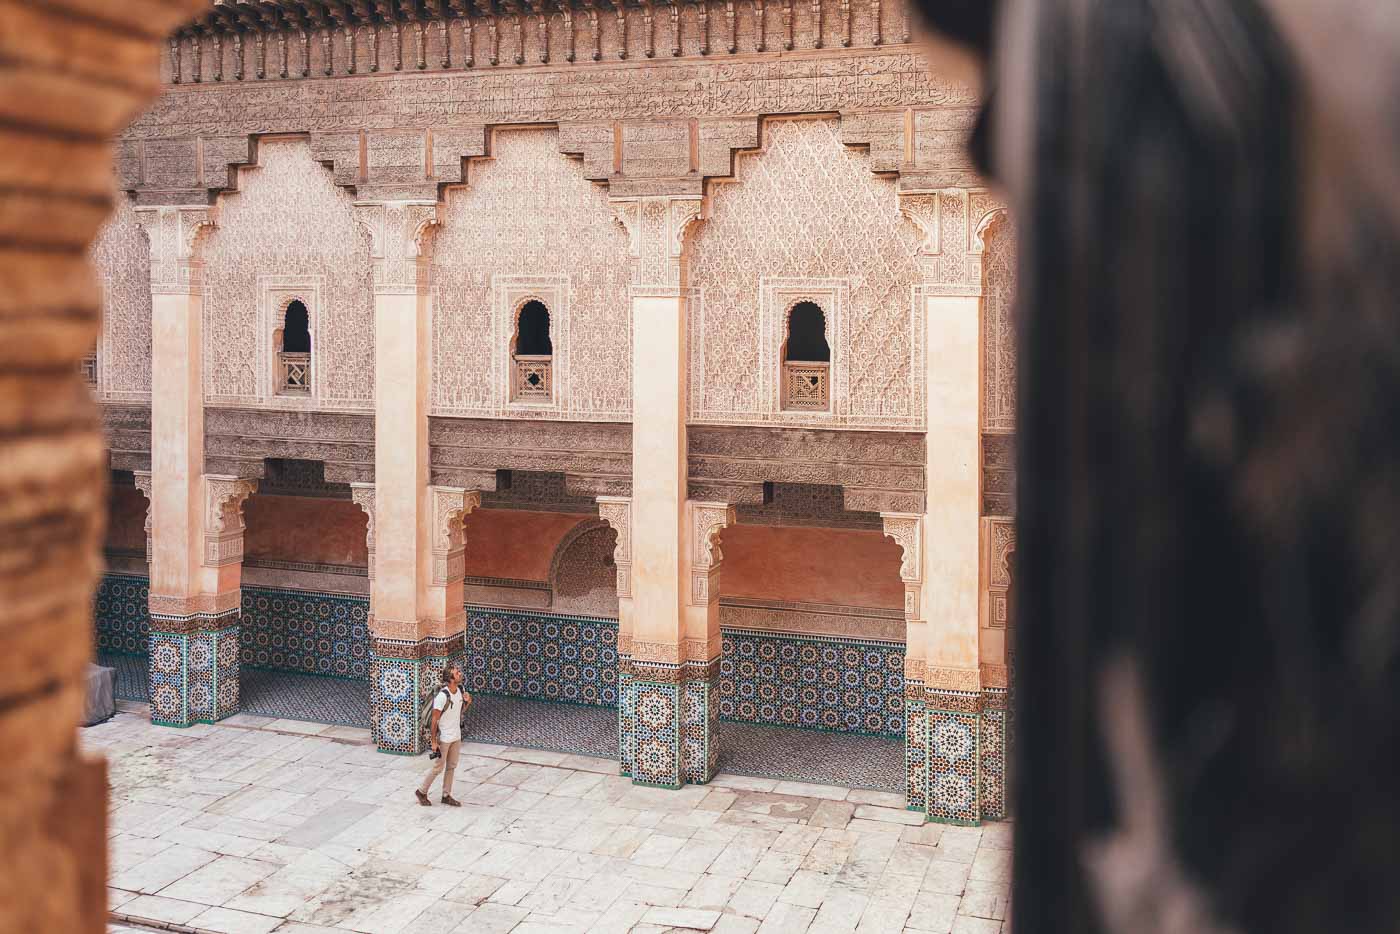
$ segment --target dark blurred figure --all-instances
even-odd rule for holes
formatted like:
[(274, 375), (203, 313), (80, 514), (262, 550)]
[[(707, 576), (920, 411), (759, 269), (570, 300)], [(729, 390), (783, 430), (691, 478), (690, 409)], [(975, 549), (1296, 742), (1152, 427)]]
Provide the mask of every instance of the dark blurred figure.
[(983, 62), (987, 105), (971, 145), (986, 174), (1008, 194), (1021, 231), (1017, 614), (1018, 748), (1013, 926), (1017, 934), (1400, 931), (1400, 182), (1400, 3), (1356, 0), (920, 0), (929, 25)]

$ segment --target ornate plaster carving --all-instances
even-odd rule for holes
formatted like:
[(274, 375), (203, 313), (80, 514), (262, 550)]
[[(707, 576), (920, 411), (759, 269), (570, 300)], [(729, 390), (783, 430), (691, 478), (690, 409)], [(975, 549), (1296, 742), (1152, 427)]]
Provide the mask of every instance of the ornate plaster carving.
[(465, 571), (465, 542), (464, 518), (481, 505), (481, 492), (474, 490), (433, 485), (430, 489), (433, 505), (432, 584), (441, 586), (463, 578)]
[(428, 231), (438, 224), (436, 201), (403, 200), (399, 201), (358, 201), (354, 203), (355, 219), (369, 234), (375, 294), (417, 295), (429, 287), (431, 276), (432, 238)]
[[(491, 137), (491, 158), (471, 162), (472, 187), (449, 192), (435, 251), (432, 291), (434, 296), (432, 414), (455, 417), (625, 422), (631, 419), (631, 326), (627, 288), (629, 273), (626, 233), (613, 222), (605, 190), (587, 179), (583, 164), (561, 153), (558, 131), (538, 128), (495, 132)], [(555, 392), (551, 405), (523, 405), (511, 403), (508, 348), (518, 301), (537, 291), (548, 307), (558, 339), (554, 341)]]
[(914, 621), (921, 619), (920, 595), (922, 581), (923, 515), (883, 513), (884, 534), (900, 545), (902, 552), (900, 575), (905, 587), (905, 615), (907, 620)]
[(976, 693), (981, 691), (980, 671), (976, 668), (969, 669), (933, 666), (928, 666), (924, 684), (925, 692), (942, 691)]
[(660, 287), (681, 288), (687, 285), (684, 279), (688, 234), (703, 216), (703, 199), (693, 195), (657, 195), (610, 199), (615, 217), (628, 234), (629, 254), (632, 258), (632, 283), (634, 287), (651, 288)]
[[(219, 225), (204, 250), (204, 380), (206, 401), (212, 405), (287, 409), (313, 406), (321, 411), (369, 411), (374, 397), (374, 312), (369, 245), (356, 221), (351, 197), (340, 188), (303, 139), (262, 140), (257, 149), (258, 164), (238, 169), (239, 193), (220, 197)], [(301, 294), (311, 314), (314, 396), (304, 400), (274, 394), (271, 340), (279, 305)]]
[(133, 474), (136, 488), (142, 493), (147, 502), (144, 521), (144, 528), (146, 535), (146, 559), (148, 563), (152, 560), (153, 538), (152, 514), (151, 503), (153, 496), (152, 473), (148, 470), (134, 470)]
[(257, 480), (232, 476), (205, 475), (206, 506), (204, 563), (208, 568), (241, 563), (243, 552), (243, 534), (245, 530), (243, 504), (257, 489)]
[(367, 517), (366, 541), (368, 553), (368, 576), (372, 579), (374, 575), (375, 531), (375, 485), (371, 483), (350, 483), (352, 501), (360, 507)]
[(899, 208), (902, 215), (915, 225), (923, 236), (919, 249), (920, 255), (935, 255), (939, 252), (938, 223), (938, 211), (939, 201), (936, 194), (926, 193), (900, 195)]
[[(690, 307), (689, 420), (693, 423), (755, 424), (784, 423), (915, 431), (924, 428), (923, 308), (913, 289), (924, 278), (916, 257), (923, 237), (901, 219), (895, 182), (872, 175), (870, 155), (845, 146), (836, 119), (769, 120), (763, 124), (763, 150), (736, 156), (734, 181), (711, 187), (705, 224), (696, 232), (688, 261), (691, 282), (703, 284), (703, 296)], [(774, 403), (784, 302), (763, 286), (769, 282), (800, 288), (804, 281), (815, 287), (840, 289), (840, 319), (833, 328), (832, 357), (844, 361), (845, 376), (833, 388), (831, 413), (785, 413)]]
[(632, 535), (631, 520), (631, 499), (623, 497), (601, 496), (597, 498), (600, 518), (615, 530), (617, 534), (614, 556), (614, 562), (617, 572), (617, 591), (619, 598), (631, 599), (631, 539)]
[(982, 423), (984, 430), (1012, 431), (1015, 427), (1016, 377), (1015, 297), (1017, 254), (1016, 232), (1005, 209), (997, 208), (985, 217), (977, 232), (977, 244), (982, 256), (983, 294), (982, 307), (982, 379)]
[(215, 224), (216, 208), (206, 205), (181, 206), (134, 209), (135, 220), (146, 232), (150, 249), (150, 289), (153, 294), (188, 294), (200, 291), (202, 280), (201, 234), (211, 229)]
[(736, 521), (735, 506), (726, 503), (689, 501), (688, 505), (691, 524), (691, 575), (692, 579), (691, 598), (692, 606), (706, 606), (718, 599), (719, 591), (718, 577), (723, 558), (718, 537), (722, 530)]
[(151, 253), (147, 238), (127, 197), (118, 195), (114, 212), (97, 236), (90, 251), (102, 290), (103, 307), (101, 336), (97, 351), (98, 363), (96, 394), (99, 400), (149, 402), (151, 382), (151, 332), (152, 296), (150, 271)]
[(1016, 546), (1015, 520), (1007, 517), (987, 517), (982, 520), (982, 543), (985, 563), (984, 576), (986, 583), (987, 617), (986, 622), (987, 628), (1004, 629), (1010, 626), (1010, 589), (1012, 585), (1011, 556)]

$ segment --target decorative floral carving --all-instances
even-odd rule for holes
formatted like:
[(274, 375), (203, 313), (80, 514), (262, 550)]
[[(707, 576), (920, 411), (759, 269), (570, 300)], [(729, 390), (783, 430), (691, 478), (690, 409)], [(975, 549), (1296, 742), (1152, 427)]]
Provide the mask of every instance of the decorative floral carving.
[(617, 532), (614, 554), (614, 561), (617, 573), (617, 593), (620, 598), (628, 598), (632, 596), (630, 583), (631, 557), (631, 500), (626, 497), (597, 497), (600, 518)]
[(569, 362), (569, 391), (556, 393), (557, 406), (536, 417), (597, 421), (625, 421), (631, 418), (631, 343), (627, 233), (606, 220), (614, 215), (603, 190), (586, 179), (582, 164), (558, 152), (557, 131), (533, 129), (496, 132), (492, 140), (492, 159), (472, 163), (472, 187), (450, 192), (434, 254), (433, 414), (483, 418), (520, 417), (509, 407), (504, 355), (498, 352), (510, 335), (509, 305), (492, 299), (498, 277), (548, 277), (567, 283), (569, 334), (555, 348), (556, 357)]
[(986, 240), (982, 263), (983, 367), (982, 408), (984, 429), (1015, 429), (1016, 360), (1014, 308), (1017, 249), (1014, 227), (1005, 211), (998, 211), (988, 216), (978, 235)]
[(260, 284), (276, 277), (322, 282), (316, 347), (320, 409), (365, 410), (372, 408), (374, 395), (374, 318), (369, 244), (356, 220), (350, 196), (336, 186), (329, 172), (312, 158), (307, 142), (299, 140), (270, 140), (258, 145), (259, 165), (239, 170), (239, 191), (220, 200), (220, 224), (205, 248), (205, 391), (210, 404), (254, 406), (284, 405), (270, 396), (261, 353), (270, 334)]
[(151, 385), (151, 253), (146, 236), (128, 197), (118, 196), (113, 214), (98, 234), (89, 252), (103, 290), (102, 334), (98, 346), (98, 374), (97, 397), (104, 401), (149, 401)]
[(939, 252), (938, 226), (938, 199), (935, 194), (925, 193), (901, 194), (899, 198), (899, 208), (902, 215), (915, 225), (923, 236), (923, 240), (919, 247), (919, 254), (935, 254)]
[(921, 620), (920, 596), (922, 579), (922, 543), (923, 515), (882, 513), (885, 535), (900, 545), (902, 552), (900, 575), (905, 587), (905, 617), (912, 622)]
[(872, 175), (869, 155), (844, 146), (836, 120), (769, 120), (764, 126), (765, 147), (760, 153), (738, 155), (734, 183), (713, 187), (704, 225), (695, 235), (689, 262), (690, 281), (704, 286), (703, 299), (691, 311), (690, 420), (757, 424), (774, 419), (764, 394), (763, 317), (756, 305), (764, 278), (813, 278), (848, 282), (845, 319), (851, 324), (832, 351), (845, 357), (849, 374), (842, 425), (910, 429), (922, 428), (921, 357), (916, 361), (916, 346), (923, 329), (915, 326), (914, 286), (922, 279), (916, 257), (922, 237), (901, 219), (894, 182)]
[(240, 563), (242, 558), (244, 529), (243, 503), (257, 490), (257, 480), (228, 476), (205, 475), (206, 503), (205, 528), (205, 565), (211, 567)]
[(433, 559), (432, 584), (440, 586), (463, 576), (465, 568), (464, 561), (465, 536), (464, 523), (465, 517), (481, 505), (481, 495), (479, 491), (433, 485), (431, 489), (433, 505)]

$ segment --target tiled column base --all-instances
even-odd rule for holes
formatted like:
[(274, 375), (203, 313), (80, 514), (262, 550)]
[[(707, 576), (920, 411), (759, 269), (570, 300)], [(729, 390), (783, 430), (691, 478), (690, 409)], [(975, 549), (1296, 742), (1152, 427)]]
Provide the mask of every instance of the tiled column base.
[(620, 666), (618, 715), (620, 772), (640, 785), (677, 788), (686, 783), (705, 783), (713, 776), (719, 758), (716, 740), (718, 683), (717, 662), (682, 666), (632, 662), (624, 658)]
[(981, 818), (979, 799), (980, 779), (980, 752), (979, 743), (982, 701), (979, 693), (925, 690), (923, 700), (927, 758), (924, 797), (926, 814), (929, 820), (957, 824), (977, 824)]
[(450, 661), (466, 670), (461, 638), (459, 634), (445, 639), (425, 639), (418, 642), (373, 638), (370, 672), (370, 705), (372, 737), (381, 752), (406, 755), (419, 755), (427, 746), (426, 736), (417, 724), (422, 705), (440, 683), (441, 673)]
[(972, 825), (984, 820), (1003, 820), (1007, 815), (1007, 747), (1008, 723), (1007, 692), (1002, 689), (987, 689), (979, 694), (926, 690), (920, 683), (910, 681), (907, 693), (906, 776), (908, 809), (924, 812), (930, 821)]
[(152, 723), (185, 728), (196, 722), (215, 722), (239, 711), (239, 617), (236, 611), (216, 619), (174, 619), (151, 616), (149, 690)]
[(1009, 715), (1007, 690), (1002, 689), (985, 689), (982, 696), (983, 702), (980, 735), (980, 766), (981, 774), (980, 807), (982, 820), (1004, 820), (1008, 815), (1008, 788), (1007, 784), (1009, 753)]

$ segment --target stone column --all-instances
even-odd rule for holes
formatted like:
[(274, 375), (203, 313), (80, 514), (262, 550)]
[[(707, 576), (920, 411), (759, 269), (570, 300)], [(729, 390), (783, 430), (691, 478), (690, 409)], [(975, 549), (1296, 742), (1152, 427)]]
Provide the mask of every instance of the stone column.
[(148, 234), (151, 252), (152, 325), (152, 426), (150, 496), (150, 697), (152, 722), (179, 727), (222, 719), (239, 709), (239, 627), (243, 533), (242, 504), (257, 486), (254, 479), (205, 475), (202, 362), (203, 291), (198, 239), (213, 224), (212, 207), (193, 206), (139, 209), (136, 216)]
[[(358, 490), (358, 503), (372, 502), (371, 607), (370, 611), (372, 733), (380, 751), (407, 754), (421, 753), (424, 741), (416, 725), (422, 699), (431, 688), (433, 658), (443, 659), (451, 652), (450, 640), (431, 631), (431, 604), (434, 501), (429, 485), (428, 409), (431, 378), (431, 231), (436, 221), (435, 201), (402, 201), (398, 202), (356, 202), (357, 218), (370, 233), (375, 299), (375, 481), (372, 499)], [(455, 643), (460, 654), (460, 631)]]
[(919, 288), (925, 333), (926, 503), (910, 555), (914, 517), (893, 517), (895, 527), (904, 530), (906, 602), (910, 620), (906, 662), (908, 806), (924, 810), (930, 820), (970, 824), (980, 821), (980, 744), (983, 702), (979, 669), (980, 365), (980, 328), (981, 264), (968, 214), (981, 193), (951, 189), (901, 195), (901, 210), (925, 235), (920, 258), (926, 277)]
[(717, 751), (709, 705), (720, 650), (717, 637), (711, 645), (702, 620), (700, 637), (690, 634), (692, 509), (687, 501), (686, 387), (688, 295), (684, 251), (685, 230), (701, 215), (702, 199), (693, 195), (613, 199), (614, 210), (629, 234), (634, 267), (631, 298), (633, 359), (647, 364), (633, 367), (633, 480), (627, 545), (630, 562), (630, 617), (619, 631), (619, 728), (621, 772), (640, 784), (673, 787), (709, 779)]

